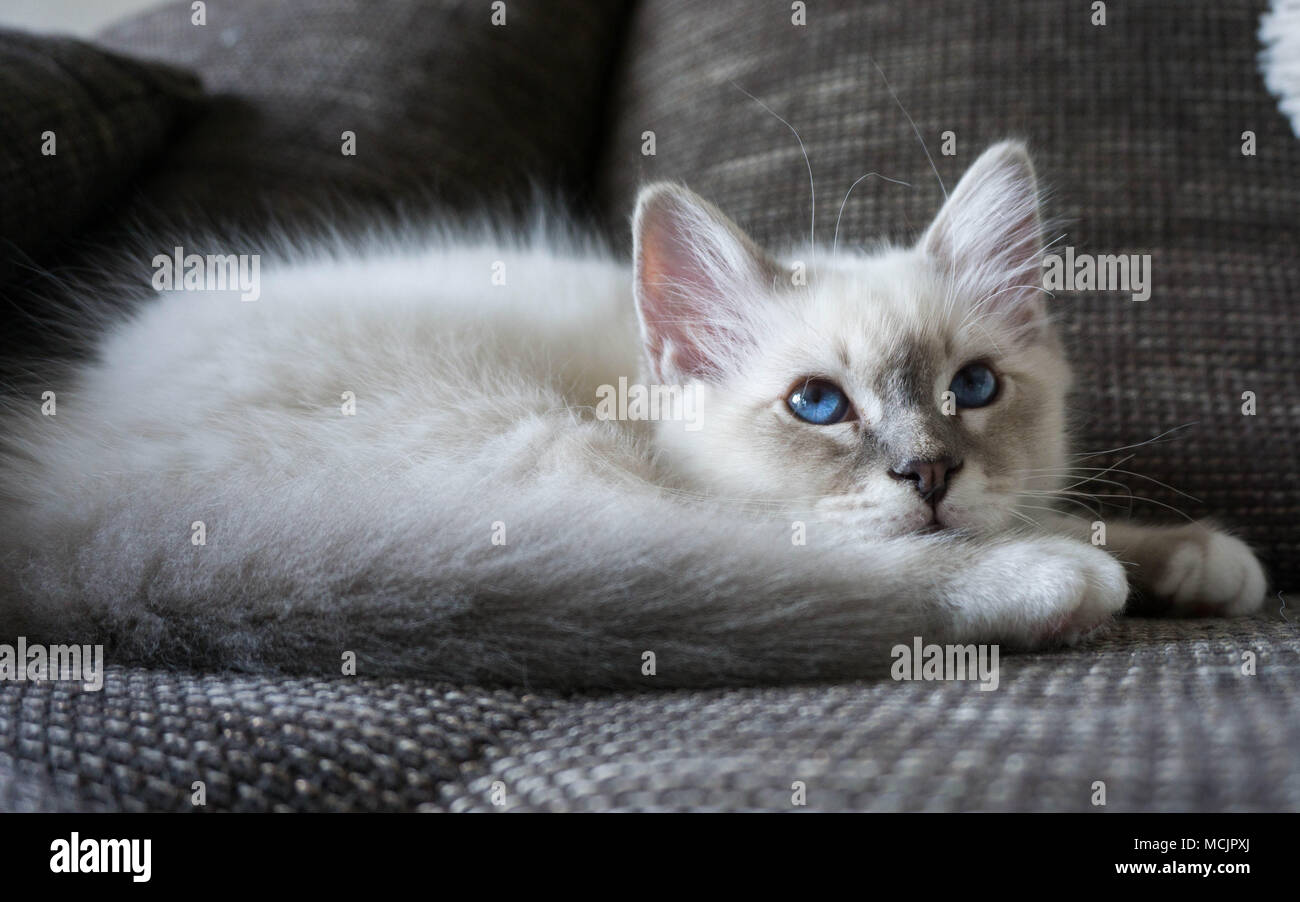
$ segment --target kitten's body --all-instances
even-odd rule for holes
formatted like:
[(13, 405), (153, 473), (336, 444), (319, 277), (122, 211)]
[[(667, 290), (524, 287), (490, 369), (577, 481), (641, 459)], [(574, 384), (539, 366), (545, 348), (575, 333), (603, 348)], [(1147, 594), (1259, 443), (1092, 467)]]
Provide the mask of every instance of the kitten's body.
[[(361, 672), (562, 685), (695, 684), (869, 674), (887, 669), (895, 641), (1004, 642), (1021, 646), (1079, 638), (1120, 610), (1128, 590), (1123, 568), (1103, 550), (1010, 519), (1029, 490), (1049, 489), (1063, 475), (1065, 366), (1054, 338), (1017, 308), (998, 321), (959, 296), (980, 274), (933, 267), (935, 240), (960, 236), (960, 201), (924, 248), (808, 260), (807, 287), (780, 287), (779, 267), (680, 189), (661, 188), (642, 199), (636, 272), (604, 255), (541, 240), (510, 245), (449, 239), (421, 249), (264, 262), (260, 300), (242, 304), (235, 293), (167, 293), (107, 336), (97, 361), (58, 385), (55, 417), (30, 402), (11, 415), (1, 480), (4, 571), (0, 629), (52, 641), (107, 642), (115, 659), (335, 673), (345, 652), (357, 652)], [(1263, 597), (1262, 574), (1244, 545), (1198, 526), (1159, 533), (1113, 525), (1118, 554), (1151, 569), (1147, 582), (1175, 601), (1249, 610)], [(698, 388), (704, 428), (597, 419), (599, 390), (624, 378)], [(814, 430), (781, 412), (792, 376), (835, 375), (856, 398), (860, 420)], [(928, 405), (964, 359), (1001, 354), (1004, 403), (954, 419)], [(922, 504), (881, 463), (923, 453), (959, 455), (965, 461), (939, 505)], [(683, 333), (682, 298), (706, 294), (712, 277), (729, 278), (737, 296), (765, 294), (761, 305), (710, 312), (707, 327)], [(667, 257), (715, 242), (705, 265)], [(688, 243), (676, 214), (698, 214)], [(656, 653), (656, 677), (643, 675), (643, 652)]]

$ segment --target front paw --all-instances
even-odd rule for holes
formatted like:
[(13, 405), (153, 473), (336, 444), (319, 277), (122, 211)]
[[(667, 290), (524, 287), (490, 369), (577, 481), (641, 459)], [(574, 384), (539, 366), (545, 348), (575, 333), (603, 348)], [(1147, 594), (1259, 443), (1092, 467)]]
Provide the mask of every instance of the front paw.
[(1124, 606), (1129, 590), (1124, 568), (1108, 554), (1086, 544), (1058, 537), (1040, 537), (1013, 541), (989, 547), (978, 564), (965, 575), (965, 602), (958, 609), (958, 621), (965, 633), (981, 634), (1023, 649), (1077, 643), (1107, 625)]
[(1189, 616), (1238, 616), (1259, 611), (1265, 598), (1267, 582), (1263, 568), (1249, 547), (1242, 541), (1203, 524), (1197, 523), (1171, 531), (1149, 588), (1160, 599), (1171, 604), (1171, 613)]

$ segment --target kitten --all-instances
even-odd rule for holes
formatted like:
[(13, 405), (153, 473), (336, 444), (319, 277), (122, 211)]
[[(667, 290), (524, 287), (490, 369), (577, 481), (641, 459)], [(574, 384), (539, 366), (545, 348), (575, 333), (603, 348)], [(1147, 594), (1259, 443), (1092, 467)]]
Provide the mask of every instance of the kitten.
[[(338, 674), (345, 652), (356, 653), (359, 673), (560, 686), (685, 685), (845, 677), (884, 672), (896, 641), (989, 642), (1024, 648), (1079, 641), (1123, 608), (1132, 579), (1179, 610), (1242, 614), (1260, 607), (1265, 575), (1245, 544), (1202, 524), (1159, 528), (1109, 521), (1106, 549), (1089, 544), (1090, 520), (1044, 513), (1044, 492), (1069, 483), (1064, 413), (1069, 371), (1043, 304), (1036, 180), (1022, 145), (1003, 142), (977, 159), (916, 247), (820, 256), (804, 270), (775, 261), (710, 204), (675, 184), (645, 187), (634, 215), (634, 266), (550, 241), (439, 240), (417, 251), (391, 247), (263, 265), (260, 300), (243, 304), (234, 293), (165, 292), (103, 338), (97, 358), (55, 389), (58, 414), (43, 417), (29, 400), (9, 414), (0, 476), (1, 632), (56, 641), (106, 642), (113, 661)], [(628, 384), (674, 388), (696, 416), (610, 420), (600, 404)], [(643, 652), (655, 652), (655, 676), (643, 675)]]

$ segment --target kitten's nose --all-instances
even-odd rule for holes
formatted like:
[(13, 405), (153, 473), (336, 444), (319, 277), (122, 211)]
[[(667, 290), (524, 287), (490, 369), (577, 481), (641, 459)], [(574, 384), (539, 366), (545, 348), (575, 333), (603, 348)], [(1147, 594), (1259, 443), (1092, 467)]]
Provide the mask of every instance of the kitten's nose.
[(911, 459), (890, 470), (890, 474), (897, 479), (914, 481), (916, 489), (926, 501), (936, 505), (942, 497), (951, 477), (961, 466), (961, 462), (946, 458), (935, 460), (927, 460)]

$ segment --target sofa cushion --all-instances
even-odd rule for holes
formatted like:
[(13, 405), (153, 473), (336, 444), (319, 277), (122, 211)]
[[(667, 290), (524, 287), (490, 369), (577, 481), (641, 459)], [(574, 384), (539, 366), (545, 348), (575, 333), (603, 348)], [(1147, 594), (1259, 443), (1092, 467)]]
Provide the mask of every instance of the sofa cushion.
[[(637, 185), (647, 179), (679, 178), (714, 201), (765, 243), (779, 244), (808, 237), (809, 179), (794, 135), (739, 88), (758, 97), (799, 131), (817, 177), (817, 241), (829, 247), (844, 194), (855, 180), (872, 170), (911, 187), (870, 177), (859, 184), (843, 207), (840, 244), (861, 245), (877, 236), (913, 240), (938, 209), (942, 192), (909, 121), (891, 95), (886, 79), (915, 123), (949, 189), (982, 148), (1007, 135), (1026, 137), (1050, 193), (1047, 212), (1063, 219), (1061, 243), (1084, 253), (1151, 254), (1154, 288), (1146, 303), (1108, 292), (1057, 292), (1053, 302), (1077, 366), (1078, 450), (1086, 452), (1142, 445), (1078, 459), (1078, 466), (1117, 467), (1109, 512), (1131, 508), (1156, 519), (1213, 514), (1260, 547), (1281, 589), (1300, 585), (1300, 381), (1300, 322), (1293, 297), (1300, 280), (1300, 146), (1256, 72), (1257, 28), (1264, 0), (1169, 0), (1108, 6), (1106, 25), (1093, 25), (1091, 4), (1062, 0), (1017, 0), (990, 10), (964, 0), (807, 3), (805, 27), (793, 24), (790, 4), (646, 0), (638, 6), (615, 89), (610, 142), (600, 178), (604, 207), (616, 233), (624, 232)], [(645, 131), (655, 132), (655, 156), (642, 154)], [(955, 135), (955, 156), (942, 154), (944, 131)], [(1256, 415), (1243, 415), (1244, 392), (1254, 392)], [(1242, 155), (1245, 131), (1254, 132), (1255, 155)], [(1122, 469), (1175, 486), (1196, 502)]]
[(131, 180), (156, 152), (166, 146), (175, 129), (198, 108), (200, 93), (196, 77), (172, 67), (133, 60), (76, 40), (0, 30), (0, 161), (0, 261), (10, 265), (39, 254), (55, 240), (75, 233)]
[[(1295, 625), (1272, 613), (1266, 618), (1225, 621), (1121, 620), (1111, 635), (1087, 648), (1000, 658), (998, 687), (982, 692), (976, 682), (904, 682), (564, 696), (411, 682), (186, 674), (110, 667), (100, 693), (57, 682), (0, 684), (0, 810), (192, 811), (193, 782), (204, 782), (208, 811), (428, 811), (686, 809), (790, 811), (793, 781), (806, 783), (808, 810), (951, 811), (976, 810), (1091, 811), (1094, 780), (1107, 783), (1107, 811), (1300, 810), (1300, 722), (1300, 643)], [(1242, 675), (1243, 650), (1255, 652), (1256, 674)], [(494, 805), (494, 783), (505, 786), (504, 806)]]
[[(179, 0), (116, 24), (98, 35), (105, 46), (195, 69), (214, 98), (208, 114), (173, 148), (146, 187), (139, 214), (150, 224), (168, 223), (176, 235), (200, 223), (247, 233), (269, 223), (292, 224), (305, 218), (315, 222), (331, 211), (354, 223), (368, 215), (468, 207), (503, 199), (526, 202), (531, 184), (539, 183), (560, 194), (581, 194), (592, 167), (602, 95), (625, 16), (622, 1), (595, 5), (575, 0), (511, 0), (504, 25), (493, 25), (491, 5), (457, 0), (290, 0), (269, 4), (255, 0), (232, 0), (207, 6), (206, 25), (194, 25), (189, 0)], [(345, 132), (355, 135), (354, 154), (345, 153)]]

